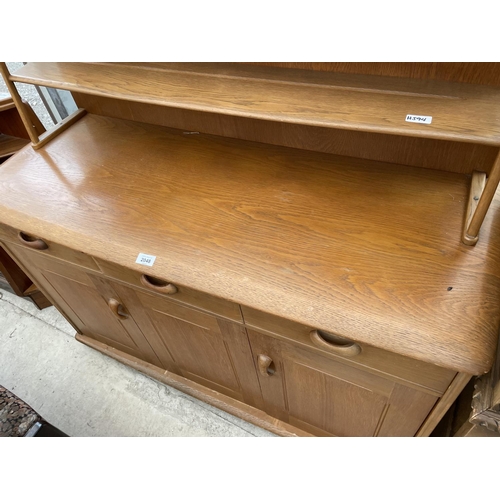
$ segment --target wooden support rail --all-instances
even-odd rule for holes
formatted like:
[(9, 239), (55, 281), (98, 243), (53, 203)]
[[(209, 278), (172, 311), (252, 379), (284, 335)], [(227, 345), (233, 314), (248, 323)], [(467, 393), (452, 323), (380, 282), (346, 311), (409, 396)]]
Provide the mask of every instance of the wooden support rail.
[(40, 138), (37, 131), (37, 126), (31, 118), (28, 113), (20, 95), (12, 79), (9, 71), (5, 62), (0, 62), (0, 72), (3, 77), (21, 118), (31, 140), (33, 148), (38, 149), (42, 147), (85, 115), (86, 111), (81, 107), (58, 124), (52, 130), (44, 132)]
[(474, 245), (478, 242), (479, 232), (489, 207), (492, 201), (500, 181), (500, 150), (487, 180), (485, 174), (481, 172), (474, 172), (472, 179), (465, 225), (462, 240), (465, 245)]
[(35, 129), (35, 126), (28, 115), (27, 116), (26, 110), (22, 102), (22, 99), (17, 90), (14, 83), (10, 79), (10, 74), (5, 62), (0, 62), (0, 71), (5, 81), (7, 87), (10, 93), (25, 127), (30, 138), (33, 144), (37, 144), (39, 141), (38, 135)]

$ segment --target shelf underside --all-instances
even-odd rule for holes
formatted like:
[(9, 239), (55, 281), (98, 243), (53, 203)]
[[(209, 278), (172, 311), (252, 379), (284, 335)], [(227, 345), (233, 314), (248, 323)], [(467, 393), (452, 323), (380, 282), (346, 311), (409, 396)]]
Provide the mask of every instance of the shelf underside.
[[(354, 75), (303, 70), (227, 64), (191, 63), (29, 63), (11, 76), (12, 80), (84, 93), (163, 106), (304, 125), (482, 144), (500, 147), (500, 89), (496, 87), (447, 82), (364, 75)], [(407, 114), (432, 117), (431, 124), (406, 122)]]
[(152, 125), (87, 115), (39, 151), (27, 147), (0, 168), (0, 222), (129, 268), (146, 271), (135, 262), (139, 252), (157, 256), (154, 266), (146, 269), (148, 274), (359, 341), (460, 371), (478, 374), (490, 367), (500, 324), (500, 199), (495, 199), (483, 225), (481, 239), (475, 248), (460, 243), (470, 179), (467, 175), (383, 163), (201, 135), (189, 135)]

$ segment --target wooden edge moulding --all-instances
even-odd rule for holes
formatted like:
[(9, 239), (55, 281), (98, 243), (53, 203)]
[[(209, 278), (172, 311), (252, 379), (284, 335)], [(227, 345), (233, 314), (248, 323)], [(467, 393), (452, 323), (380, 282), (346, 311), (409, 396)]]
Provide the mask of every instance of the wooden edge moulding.
[(25, 127), (31, 140), (32, 146), (35, 150), (41, 148), (77, 121), (87, 113), (84, 109), (78, 109), (58, 124), (52, 129), (39, 136), (37, 132), (37, 127), (32, 118), (28, 112), (16, 87), (5, 62), (0, 62), (0, 71)]

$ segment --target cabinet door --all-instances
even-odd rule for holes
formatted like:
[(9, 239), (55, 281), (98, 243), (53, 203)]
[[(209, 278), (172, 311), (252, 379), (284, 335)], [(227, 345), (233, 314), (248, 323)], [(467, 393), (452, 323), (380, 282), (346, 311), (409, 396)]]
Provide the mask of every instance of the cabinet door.
[(28, 250), (11, 244), (7, 246), (13, 255), (25, 268), (38, 286), (47, 291), (53, 302), (71, 322), (79, 332), (103, 343), (143, 360), (159, 365), (159, 361), (149, 344), (133, 320), (123, 308), (109, 306), (112, 299), (118, 303), (119, 299), (107, 280), (91, 273), (82, 268), (54, 258), (46, 256), (34, 250)]
[(324, 436), (365, 436), (386, 435), (411, 436), (416, 432), (437, 399), (435, 395), (424, 393), (398, 384), (392, 381), (312, 353), (271, 337), (249, 330), (248, 332), (264, 400), (264, 410), (271, 415), (314, 434)]
[(115, 282), (113, 287), (142, 330), (165, 367), (207, 387), (254, 406), (261, 406), (262, 399), (246, 331), (243, 326), (155, 295), (151, 295)]

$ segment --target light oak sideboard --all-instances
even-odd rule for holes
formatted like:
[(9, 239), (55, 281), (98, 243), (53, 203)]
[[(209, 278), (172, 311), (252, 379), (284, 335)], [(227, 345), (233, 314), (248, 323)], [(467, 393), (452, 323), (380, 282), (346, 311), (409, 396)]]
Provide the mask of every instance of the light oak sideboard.
[[(248, 65), (30, 63), (9, 79), (71, 90), (80, 109), (51, 135), (39, 137), (0, 167), (0, 244), (77, 329), (78, 340), (153, 377), (281, 435), (360, 436), (428, 436), (472, 376), (486, 373), (493, 363), (500, 319), (500, 199), (494, 196), (500, 142), (498, 65), (459, 74), (439, 65), (431, 77), (425, 65), (412, 65), (414, 75), (377, 73), (375, 64), (365, 65), (359, 75), (345, 67), (312, 68)], [(406, 122), (407, 115), (433, 116), (431, 124)], [(466, 81), (469, 74), (488, 81)]]

